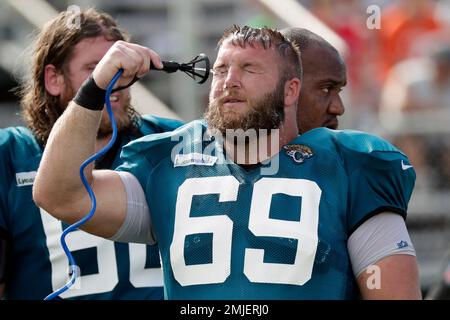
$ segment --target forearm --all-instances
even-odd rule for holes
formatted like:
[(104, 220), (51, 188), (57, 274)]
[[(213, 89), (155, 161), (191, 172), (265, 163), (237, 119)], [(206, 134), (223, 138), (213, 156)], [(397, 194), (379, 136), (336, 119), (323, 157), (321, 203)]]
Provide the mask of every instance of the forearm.
[[(71, 102), (63, 114), (54, 125), (48, 140), (34, 184), (33, 197), (36, 203), (55, 217), (66, 222), (71, 223), (85, 216), (91, 207), (90, 199), (79, 177), (79, 167), (86, 159), (94, 153), (98, 128), (101, 116), (101, 111), (91, 111), (103, 109), (105, 89), (119, 69), (123, 69), (123, 73), (116, 83), (119, 87), (126, 85), (136, 77), (148, 72), (151, 61), (157, 68), (162, 68), (161, 60), (155, 52), (147, 48), (122, 41), (116, 41), (96, 66), (92, 74), (81, 86), (74, 99), (79, 105)], [(84, 230), (103, 237), (113, 236), (123, 222), (127, 206), (125, 189), (119, 176), (115, 171), (102, 170), (92, 171), (92, 165), (85, 169), (85, 175), (94, 192), (97, 199), (97, 208), (94, 216), (83, 226)]]
[[(38, 205), (55, 215), (61, 215), (61, 212), (71, 211), (72, 204), (76, 202), (81, 202), (80, 212), (84, 212), (89, 203), (87, 199), (87, 193), (83, 186), (79, 176), (79, 168), (83, 161), (93, 154), (95, 149), (95, 144), (98, 127), (102, 112), (89, 110), (79, 106), (72, 101), (63, 114), (56, 122), (50, 134), (40, 165), (34, 184), (33, 195)], [(91, 165), (85, 169), (85, 174), (89, 183), (92, 184), (92, 172), (93, 166)], [(57, 217), (62, 219), (65, 217), (59, 216)], [(84, 197), (87, 201), (83, 201)]]

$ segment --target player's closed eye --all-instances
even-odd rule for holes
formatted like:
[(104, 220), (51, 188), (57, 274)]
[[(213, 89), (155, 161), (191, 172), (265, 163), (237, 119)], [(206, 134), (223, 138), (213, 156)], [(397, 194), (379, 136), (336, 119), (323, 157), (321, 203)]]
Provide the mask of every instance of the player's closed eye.
[(90, 64), (86, 66), (86, 70), (91, 71), (91, 72), (95, 69), (96, 65), (97, 64)]
[(220, 67), (218, 68), (213, 68), (212, 70), (213, 76), (220, 76), (218, 77), (226, 76), (226, 75), (228, 71), (228, 69), (224, 67)]
[(218, 77), (225, 77), (227, 75), (227, 71), (225, 70), (213, 70), (212, 72), (213, 76)]
[(257, 69), (249, 67), (245, 67), (247, 68), (244, 68), (244, 71), (248, 73), (255, 74), (260, 73)]

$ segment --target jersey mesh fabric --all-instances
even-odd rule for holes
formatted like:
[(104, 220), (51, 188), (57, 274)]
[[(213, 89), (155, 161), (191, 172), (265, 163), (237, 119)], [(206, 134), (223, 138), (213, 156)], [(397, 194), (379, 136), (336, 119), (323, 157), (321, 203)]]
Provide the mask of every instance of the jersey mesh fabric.
[[(216, 149), (217, 162), (211, 166), (199, 162), (184, 166), (175, 166), (171, 156), (174, 149), (180, 146), (180, 141), (173, 136), (183, 136), (182, 147), (185, 154), (205, 150), (211, 143), (202, 141), (204, 126), (202, 122), (193, 122), (170, 134), (163, 134), (137, 140), (123, 150), (124, 164), (117, 169), (129, 171), (136, 176), (145, 191), (151, 214), (155, 236), (160, 248), (165, 276), (165, 292), (168, 299), (345, 299), (357, 297), (357, 292), (347, 251), (347, 240), (353, 228), (379, 208), (393, 207), (405, 214), (415, 177), (415, 173), (401, 170), (400, 161), (408, 161), (406, 157), (385, 141), (373, 136), (363, 137), (361, 145), (357, 143), (359, 132), (333, 132), (327, 129), (314, 130), (292, 141), (290, 145), (307, 146), (313, 154), (301, 163), (297, 162), (283, 149), (279, 155), (279, 169), (273, 176), (262, 175), (259, 166), (248, 171), (233, 163), (221, 163), (224, 155)], [(361, 177), (365, 182), (357, 185), (362, 188), (357, 194), (351, 174), (362, 169), (368, 170), (367, 177)], [(261, 262), (256, 257), (255, 252), (263, 254)], [(372, 164), (375, 170), (387, 165), (387, 169), (371, 171)], [(389, 154), (387, 160), (376, 153)], [(316, 205), (312, 200), (315, 196), (320, 200)], [(388, 189), (380, 195), (380, 188)], [(314, 228), (314, 218), (318, 222)], [(229, 199), (224, 202), (220, 197)]]
[[(49, 214), (35, 206), (32, 200), (32, 182), (42, 156), (42, 149), (30, 131), (26, 127), (0, 129), (0, 204), (0, 228), (6, 230), (11, 244), (11, 251), (8, 257), (8, 272), (6, 280), (5, 295), (6, 299), (42, 299), (67, 281), (67, 261), (60, 245), (59, 239), (62, 228), (67, 226), (53, 218)], [(68, 243), (74, 254), (82, 276), (98, 277), (98, 288), (93, 281), (85, 277), (81, 281), (81, 289), (94, 284), (89, 294), (77, 294), (77, 289), (67, 291), (71, 299), (163, 299), (163, 290), (159, 281), (152, 280), (140, 282), (136, 280), (139, 275), (149, 273), (150, 268), (159, 269), (158, 247), (110, 242), (84, 233), (79, 230), (68, 236)], [(173, 125), (172, 130), (182, 123), (155, 117), (143, 117), (140, 127), (142, 134), (166, 131)], [(31, 183), (22, 183), (16, 179), (22, 173)], [(135, 136), (122, 136), (121, 145), (129, 142)], [(113, 162), (116, 167), (121, 163), (118, 153)]]

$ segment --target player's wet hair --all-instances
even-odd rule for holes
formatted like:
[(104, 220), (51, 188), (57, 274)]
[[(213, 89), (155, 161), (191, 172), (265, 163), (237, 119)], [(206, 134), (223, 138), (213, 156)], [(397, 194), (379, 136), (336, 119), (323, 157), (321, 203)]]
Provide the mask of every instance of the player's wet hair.
[(280, 68), (280, 76), (283, 83), (288, 80), (295, 78), (302, 79), (302, 70), (300, 50), (296, 43), (288, 40), (283, 34), (276, 30), (267, 27), (259, 28), (255, 28), (247, 26), (240, 27), (240, 26), (235, 25), (226, 31), (225, 31), (218, 43), (218, 49), (226, 40), (230, 40), (233, 45), (244, 48), (248, 45), (252, 47), (261, 46), (266, 50), (273, 47), (280, 57), (278, 65)]

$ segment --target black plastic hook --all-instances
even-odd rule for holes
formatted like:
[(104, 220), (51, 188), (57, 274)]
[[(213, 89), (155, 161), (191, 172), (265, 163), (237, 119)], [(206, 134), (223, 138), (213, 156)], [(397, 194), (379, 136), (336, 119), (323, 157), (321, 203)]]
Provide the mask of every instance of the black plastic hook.
[[(183, 72), (196, 81), (197, 83), (202, 84), (207, 81), (210, 73), (210, 62), (208, 57), (205, 54), (201, 53), (190, 61), (186, 63), (180, 63), (173, 61), (162, 61), (163, 67), (162, 69), (157, 69), (151, 62), (150, 69), (158, 71), (163, 71), (167, 73), (173, 73), (179, 70)], [(129, 84), (114, 89), (110, 92), (115, 92), (129, 87), (141, 78), (135, 76), (133, 80)]]

